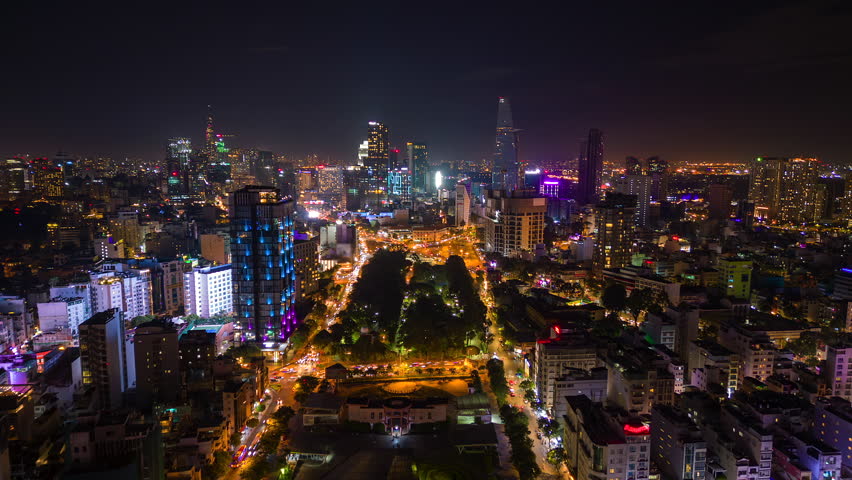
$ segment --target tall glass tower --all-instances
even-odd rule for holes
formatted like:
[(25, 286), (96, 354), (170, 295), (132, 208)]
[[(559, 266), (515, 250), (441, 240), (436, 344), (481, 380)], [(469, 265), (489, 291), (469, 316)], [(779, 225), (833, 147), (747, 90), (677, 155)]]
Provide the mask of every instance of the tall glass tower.
[(603, 134), (600, 130), (592, 128), (589, 132), (588, 136), (581, 144), (578, 168), (578, 182), (576, 194), (576, 200), (578, 205), (593, 204), (600, 200), (603, 164)]
[(370, 180), (370, 185), (366, 197), (366, 206), (373, 209), (378, 209), (386, 199), (389, 156), (389, 134), (387, 126), (379, 122), (370, 121), (368, 131), (368, 154), (364, 164), (368, 169), (367, 174)]
[(278, 189), (270, 187), (248, 186), (229, 194), (229, 207), (234, 300), (236, 340), (240, 342), (284, 342), (298, 325), (295, 310), (295, 277), (293, 244), (294, 226), (292, 218), (294, 203), (291, 198), (282, 198)]
[(496, 146), (492, 176), (492, 188), (496, 189), (515, 190), (518, 186), (519, 171), (518, 154), (518, 130), (513, 127), (511, 108), (508, 99), (499, 96), (496, 135)]
[(407, 142), (406, 146), (408, 162), (408, 169), (412, 177), (412, 190), (419, 193), (425, 193), (427, 186), (427, 178), (429, 170), (428, 153), (427, 144), (420, 142)]

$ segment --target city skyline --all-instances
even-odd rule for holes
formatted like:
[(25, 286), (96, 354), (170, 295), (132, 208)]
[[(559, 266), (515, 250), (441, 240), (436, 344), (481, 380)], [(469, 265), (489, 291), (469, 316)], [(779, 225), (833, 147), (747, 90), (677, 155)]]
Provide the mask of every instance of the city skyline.
[[(844, 87), (852, 73), (844, 60), (841, 25), (849, 18), (848, 11), (784, 3), (772, 8), (750, 7), (734, 14), (724, 9), (690, 12), (676, 9), (653, 15), (639, 11), (600, 12), (584, 6), (574, 17), (587, 20), (560, 27), (535, 16), (518, 15), (517, 27), (536, 27), (505, 54), (491, 44), (501, 33), (482, 12), (460, 12), (456, 21), (425, 15), (412, 27), (447, 32), (425, 43), (405, 38), (395, 19), (406, 12), (389, 11), (366, 19), (359, 13), (331, 15), (319, 25), (310, 11), (295, 11), (283, 32), (266, 28), (281, 12), (239, 13), (230, 21), (266, 32), (251, 41), (200, 27), (191, 34), (178, 27), (186, 15), (216, 16), (215, 12), (177, 11), (160, 19), (162, 38), (150, 39), (144, 18), (127, 20), (108, 10), (89, 12), (55, 10), (36, 14), (19, 5), (16, 25), (4, 31), (12, 51), (8, 58), (8, 69), (22, 74), (4, 76), (3, 87), (17, 94), (7, 102), (0, 151), (5, 155), (24, 153), (51, 155), (60, 149), (76, 155), (162, 159), (164, 138), (188, 136), (200, 144), (207, 104), (214, 106), (218, 130), (237, 135), (237, 145), (254, 146), (299, 157), (312, 153), (344, 163), (354, 158), (367, 121), (380, 121), (390, 126), (398, 139), (419, 139), (431, 145), (432, 158), (443, 161), (474, 160), (493, 154), (494, 99), (502, 95), (512, 99), (516, 127), (523, 129), (520, 159), (535, 162), (574, 158), (577, 142), (589, 128), (599, 128), (607, 134), (607, 160), (621, 163), (626, 155), (659, 155), (670, 161), (747, 161), (756, 156), (813, 156), (832, 163), (847, 163), (852, 155), (843, 138), (851, 125), (840, 113), (852, 105), (852, 98)], [(374, 24), (381, 24), (395, 41), (368, 55), (375, 41)], [(791, 22), (803, 30), (798, 41), (788, 39), (781, 26)], [(78, 26), (58, 47), (54, 37), (69, 24)], [(21, 28), (30, 19), (43, 27), (31, 32)], [(601, 28), (595, 42), (575, 41)], [(573, 28), (572, 42), (562, 37), (560, 28)], [(245, 76), (244, 68), (270, 74)], [(335, 32), (325, 36), (310, 35), (327, 30)], [(195, 37), (209, 39), (209, 47)]]

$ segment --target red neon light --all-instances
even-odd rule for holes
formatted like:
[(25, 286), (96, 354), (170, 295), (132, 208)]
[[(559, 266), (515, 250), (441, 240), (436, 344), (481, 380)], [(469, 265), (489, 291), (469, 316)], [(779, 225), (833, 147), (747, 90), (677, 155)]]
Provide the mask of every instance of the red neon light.
[(561, 330), (559, 326), (558, 325), (554, 325), (553, 328), (556, 334), (561, 334)]
[(647, 425), (633, 426), (626, 423), (623, 428), (625, 433), (632, 434), (649, 434), (649, 428)]
[(670, 238), (675, 241), (679, 241), (679, 236), (675, 235), (674, 235)]

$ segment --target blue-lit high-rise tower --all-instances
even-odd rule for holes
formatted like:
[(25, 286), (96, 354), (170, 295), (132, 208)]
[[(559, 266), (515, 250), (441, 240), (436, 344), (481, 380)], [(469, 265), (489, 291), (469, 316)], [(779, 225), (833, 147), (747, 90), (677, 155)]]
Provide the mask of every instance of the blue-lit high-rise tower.
[(294, 203), (291, 198), (283, 198), (277, 188), (259, 186), (247, 186), (230, 194), (229, 201), (233, 289), (233, 303), (236, 316), (235, 323), (236, 340), (240, 342), (284, 342), (298, 325), (295, 310), (295, 276), (293, 242), (294, 238), (293, 209)]
[(499, 96), (496, 135), (496, 145), (492, 175), (492, 188), (496, 189), (515, 190), (518, 186), (519, 171), (518, 154), (518, 130), (514, 128), (513, 123), (511, 109), (508, 99)]

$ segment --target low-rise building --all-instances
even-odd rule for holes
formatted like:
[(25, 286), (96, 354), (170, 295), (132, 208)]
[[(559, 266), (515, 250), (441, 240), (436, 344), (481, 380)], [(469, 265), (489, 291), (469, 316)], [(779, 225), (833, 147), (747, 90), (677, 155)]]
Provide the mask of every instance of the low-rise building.
[(606, 480), (628, 479), (641, 480), (648, 479), (650, 474), (651, 438), (649, 426), (635, 417), (629, 417), (626, 412), (617, 409), (605, 408), (599, 403), (593, 402), (583, 395), (566, 398), (567, 413), (558, 419), (563, 431), (563, 445), (566, 455), (568, 468), (572, 476), (577, 479)]
[(380, 423), (384, 424), (386, 431), (392, 433), (407, 434), (413, 424), (443, 422), (447, 421), (448, 403), (445, 398), (430, 398), (422, 399), (402, 397), (392, 397), (387, 399), (371, 398), (350, 398), (346, 400), (345, 409), (345, 416), (349, 421), (373, 424)]

